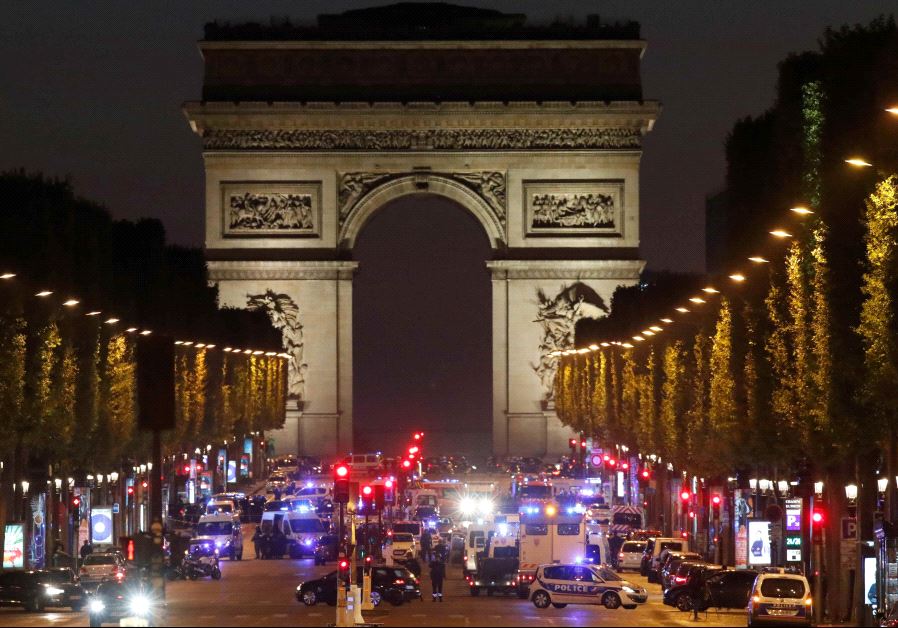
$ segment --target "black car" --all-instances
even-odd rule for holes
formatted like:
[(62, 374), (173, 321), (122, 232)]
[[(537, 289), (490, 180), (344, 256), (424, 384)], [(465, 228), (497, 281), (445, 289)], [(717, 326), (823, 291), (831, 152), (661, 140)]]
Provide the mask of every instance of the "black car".
[(322, 602), (332, 606), (336, 606), (337, 600), (338, 572), (334, 571), (321, 578), (300, 583), (297, 587), (295, 593), (297, 601), (304, 603), (307, 606), (313, 606)]
[(753, 570), (724, 570), (709, 577), (706, 581), (701, 610), (712, 608), (746, 609), (752, 590), (758, 572)]
[(438, 510), (432, 506), (418, 506), (415, 511), (413, 518), (414, 521), (424, 522), (428, 520), (435, 520), (439, 518)]
[(659, 579), (662, 587), (662, 591), (669, 588), (680, 564), (686, 561), (697, 562), (703, 562), (700, 554), (692, 552), (670, 552), (661, 566), (659, 573)]
[(24, 570), (6, 570), (0, 573), (0, 606), (20, 606), (31, 612), (40, 612), (49, 606), (62, 606), (60, 597), (65, 595), (65, 590), (48, 582), (46, 574), (40, 571)]
[(150, 625), (156, 624), (156, 615), (158, 608), (154, 601), (155, 597), (149, 588), (138, 582), (126, 580), (106, 580), (99, 584), (95, 593), (89, 596), (87, 604), (91, 627), (98, 627), (108, 623), (119, 624), (122, 618), (129, 617), (138, 617), (144, 619)]
[(673, 587), (664, 594), (664, 603), (675, 606), (682, 611), (691, 611), (697, 595), (700, 610), (706, 610), (711, 608), (742, 609), (746, 608), (758, 572), (753, 570), (715, 569), (708, 565), (708, 569), (700, 570), (696, 569), (694, 574), (688, 575), (686, 584)]
[(707, 578), (722, 570), (723, 566), (687, 561), (681, 563), (672, 580), (671, 586), (663, 592), (663, 604), (673, 606), (684, 612), (692, 610), (693, 602), (697, 592), (703, 592)]
[(73, 611), (78, 611), (85, 605), (85, 595), (79, 579), (71, 568), (64, 567), (52, 568), (41, 571), (41, 581), (62, 592), (54, 596), (48, 606), (70, 607)]
[[(371, 569), (371, 590), (372, 602), (376, 605), (385, 600), (394, 605), (399, 605), (403, 602), (421, 598), (420, 585), (418, 580), (409, 570), (399, 567), (376, 566)], [(313, 606), (322, 602), (332, 606), (336, 604), (338, 580), (336, 570), (319, 579), (304, 582), (296, 587), (296, 599), (308, 606)], [(361, 583), (362, 571), (360, 567), (356, 573), (357, 582)]]

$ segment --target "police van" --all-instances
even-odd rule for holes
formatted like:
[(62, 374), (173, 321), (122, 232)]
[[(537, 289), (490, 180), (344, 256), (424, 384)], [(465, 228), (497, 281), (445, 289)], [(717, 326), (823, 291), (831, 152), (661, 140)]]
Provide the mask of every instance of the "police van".
[(624, 580), (617, 574), (607, 567), (575, 564), (548, 564), (539, 566), (530, 588), (530, 599), (537, 608), (544, 609), (550, 607), (563, 608), (569, 604), (583, 604), (602, 605), (609, 609), (616, 609), (622, 606), (627, 609), (633, 609), (647, 600), (647, 593), (644, 588)]

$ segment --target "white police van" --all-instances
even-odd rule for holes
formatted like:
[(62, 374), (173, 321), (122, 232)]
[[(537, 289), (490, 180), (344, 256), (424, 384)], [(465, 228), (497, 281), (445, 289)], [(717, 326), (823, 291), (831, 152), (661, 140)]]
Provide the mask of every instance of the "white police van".
[(530, 587), (530, 599), (537, 608), (544, 609), (551, 605), (557, 608), (563, 608), (569, 604), (585, 604), (602, 605), (609, 609), (616, 609), (622, 606), (627, 609), (635, 609), (638, 604), (647, 602), (647, 593), (645, 589), (622, 579), (619, 575), (606, 567), (601, 566), (577, 564), (548, 564), (538, 566), (535, 578)]

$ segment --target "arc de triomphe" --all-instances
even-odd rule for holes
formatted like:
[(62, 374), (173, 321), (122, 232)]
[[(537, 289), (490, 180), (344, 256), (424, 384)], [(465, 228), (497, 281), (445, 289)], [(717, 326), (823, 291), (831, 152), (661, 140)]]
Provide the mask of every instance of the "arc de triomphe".
[(549, 352), (570, 347), (577, 319), (606, 315), (614, 288), (635, 282), (643, 266), (638, 254), (639, 212), (639, 167), (642, 139), (659, 113), (658, 103), (641, 99), (640, 62), (645, 46), (635, 25), (605, 26), (592, 17), (586, 25), (549, 28), (527, 27), (518, 16), (476, 10), (456, 29), (453, 15), (437, 18), (440, 28), (410, 29), (387, 8), (320, 17), (317, 27), (208, 26), (200, 47), (206, 65), (202, 100), (185, 104), (186, 116), (202, 140), (206, 177), (206, 248), (211, 280), (219, 285), (221, 306), (264, 308), (284, 334), (285, 350), (292, 355), (287, 426), (278, 437), (279, 451), (328, 456), (351, 449), (353, 421), (352, 343), (353, 245), (368, 219), (391, 201), (412, 194), (436, 194), (450, 199), (474, 215), (490, 238), (493, 256), (485, 261), (492, 274), (493, 450), (498, 455), (554, 454), (566, 451), (569, 436), (554, 414), (550, 388), (555, 366)]

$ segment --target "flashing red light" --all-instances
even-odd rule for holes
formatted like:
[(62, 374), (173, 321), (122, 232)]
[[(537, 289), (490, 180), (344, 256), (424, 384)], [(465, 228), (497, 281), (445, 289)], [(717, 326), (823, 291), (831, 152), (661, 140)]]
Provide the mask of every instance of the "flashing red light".
[(577, 441), (577, 440), (572, 438), (572, 439), (569, 440), (569, 446), (572, 447), (576, 447)]
[(603, 456), (603, 460), (606, 462), (610, 461), (610, 456), (606, 454), (606, 455)]
[(403, 468), (407, 469), (411, 468), (411, 462), (408, 460), (404, 460), (402, 463)]
[(585, 449), (587, 445), (587, 442), (585, 441), (581, 441), (580, 446)]
[(717, 495), (714, 495), (711, 500), (713, 505), (718, 506), (720, 505), (721, 501), (721, 497)]
[(347, 570), (349, 567), (349, 562), (345, 560), (341, 560), (339, 563), (339, 569), (342, 570)]
[(190, 465), (185, 465), (184, 468), (184, 472), (185, 474), (189, 474), (191, 469)]
[(644, 469), (642, 472), (642, 477), (645, 479), (649, 479), (650, 475), (650, 471), (648, 469)]
[(695, 517), (695, 513), (693, 512), (689, 512), (689, 518), (694, 519)]
[(149, 487), (148, 486), (148, 482), (147, 481), (143, 481), (142, 483), (142, 487), (145, 488)]
[(681, 492), (680, 496), (681, 500), (686, 501), (688, 501), (691, 497), (691, 493), (685, 490)]
[(684, 532), (686, 531), (682, 532), (682, 538), (688, 538), (689, 535), (688, 532)]
[(812, 517), (812, 522), (815, 524), (822, 524), (824, 520), (824, 516), (822, 511), (818, 510), (814, 510)]
[(416, 454), (420, 451), (419, 448), (420, 447), (414, 446), (412, 447), (410, 447), (408, 451), (409, 451), (410, 454)]
[(622, 469), (627, 470), (629, 469), (629, 464), (627, 463), (622, 463)]
[(74, 497), (72, 500), (72, 504), (75, 508), (76, 507), (80, 506), (81, 501), (79, 497)]
[(385, 482), (385, 486), (388, 490), (389, 489), (393, 488), (394, 484), (393, 480), (386, 480)]
[(613, 459), (609, 459), (608, 462), (609, 466), (613, 466), (612, 467), (616, 466), (617, 462), (617, 461)]
[(341, 478), (346, 478), (349, 474), (349, 470), (348, 466), (344, 465), (338, 465), (335, 469), (335, 473), (336, 477)]
[(370, 485), (366, 485), (362, 487), (362, 491), (363, 495), (368, 496), (369, 496), (373, 493), (373, 489)]

